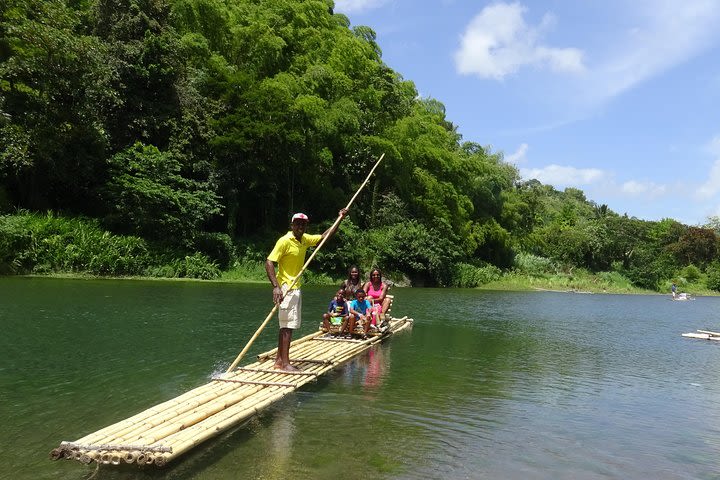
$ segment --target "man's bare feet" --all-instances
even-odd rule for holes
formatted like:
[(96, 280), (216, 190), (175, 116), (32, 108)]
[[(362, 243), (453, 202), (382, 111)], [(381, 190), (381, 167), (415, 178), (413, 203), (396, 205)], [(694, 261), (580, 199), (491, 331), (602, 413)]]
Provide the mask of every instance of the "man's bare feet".
[(298, 372), (301, 370), (294, 366), (289, 364), (285, 366), (281, 365), (275, 364), (273, 368), (276, 370), (279, 370), (289, 372)]

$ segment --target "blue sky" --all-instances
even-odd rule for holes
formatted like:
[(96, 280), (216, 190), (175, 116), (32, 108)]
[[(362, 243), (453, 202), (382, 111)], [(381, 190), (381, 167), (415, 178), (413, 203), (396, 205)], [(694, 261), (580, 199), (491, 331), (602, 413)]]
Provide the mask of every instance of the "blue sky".
[(435, 98), (445, 105), (447, 119), (455, 124), (465, 140), (491, 147), (493, 152), (503, 152), (506, 162), (516, 165), (524, 179), (536, 178), (561, 190), (569, 186), (583, 190), (588, 198), (617, 212), (648, 220), (673, 218), (689, 225), (705, 224), (708, 216), (720, 215), (720, 2), (716, 0), (530, 0), (515, 2), (436, 0), (335, 0), (335, 11), (347, 14), (353, 26), (366, 25), (374, 28), (386, 64), (415, 83), (421, 96)]

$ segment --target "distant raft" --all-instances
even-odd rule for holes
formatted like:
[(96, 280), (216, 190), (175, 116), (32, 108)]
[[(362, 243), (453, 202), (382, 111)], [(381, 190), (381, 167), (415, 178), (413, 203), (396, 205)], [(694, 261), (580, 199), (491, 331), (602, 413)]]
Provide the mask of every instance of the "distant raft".
[(273, 369), (277, 348), (258, 355), (258, 361), (213, 378), (210, 382), (173, 399), (157, 405), (124, 420), (71, 442), (63, 442), (50, 453), (52, 459), (72, 459), (87, 464), (94, 462), (113, 465), (130, 464), (163, 466), (199, 444), (240, 423), (321, 375), (351, 360), (391, 335), (411, 327), (413, 320), (406, 317), (389, 319), (387, 329), (365, 340), (337, 338), (321, 331), (305, 336), (291, 343), (290, 363), (302, 370), (298, 372), (284, 372)]
[(683, 333), (682, 336), (684, 337), (701, 339), (712, 340), (720, 341), (720, 332), (716, 332), (705, 330), (697, 330), (696, 332), (688, 333)]
[(695, 300), (695, 297), (690, 294), (686, 293), (681, 293), (677, 294), (673, 294), (671, 297), (672, 300), (677, 301), (684, 301)]

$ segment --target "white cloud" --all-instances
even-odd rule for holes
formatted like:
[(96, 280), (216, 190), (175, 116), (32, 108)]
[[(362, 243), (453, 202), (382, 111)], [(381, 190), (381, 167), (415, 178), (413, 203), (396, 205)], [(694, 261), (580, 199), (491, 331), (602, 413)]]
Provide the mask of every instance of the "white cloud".
[[(585, 117), (610, 100), (662, 73), (685, 63), (716, 45), (720, 35), (720, 2), (716, 0), (637, 0), (632, 2), (610, 1), (604, 10), (603, 29), (587, 29), (578, 36), (573, 30), (570, 18), (561, 18), (562, 24), (550, 12), (534, 25), (527, 22), (527, 7), (520, 2), (491, 4), (483, 9), (470, 22), (461, 36), (460, 45), (454, 55), (457, 73), (483, 78), (501, 80), (528, 67), (534, 67), (575, 74), (564, 78), (560, 87), (556, 76), (542, 94), (552, 96), (557, 107), (564, 108), (566, 118), (558, 123), (573, 122)], [(560, 35), (574, 35), (571, 45), (549, 45), (545, 35), (554, 26)]]
[(545, 184), (549, 184), (555, 186), (574, 186), (587, 185), (598, 182), (607, 178), (607, 174), (601, 170), (592, 168), (586, 169), (580, 169), (569, 166), (563, 166), (552, 164), (540, 169), (536, 168), (530, 169), (520, 169), (521, 176), (526, 179), (536, 179)]
[(598, 100), (603, 100), (613, 97), (662, 72), (680, 64), (697, 55), (712, 45), (719, 35), (717, 25), (720, 20), (720, 2), (713, 0), (667, 0), (660, 2), (645, 1), (629, 3), (620, 17), (632, 20), (637, 25), (624, 31), (608, 32), (614, 37), (614, 41), (609, 41), (610, 48), (605, 52), (598, 52), (597, 57), (605, 56), (592, 71), (588, 77), (588, 94)]
[(707, 176), (707, 180), (695, 191), (695, 197), (700, 200), (707, 200), (713, 197), (720, 192), (720, 136), (715, 136), (704, 149), (716, 158)]
[(385, 4), (388, 0), (336, 0), (334, 10), (340, 12), (347, 13), (345, 14), (363, 12), (380, 7)]
[(526, 158), (526, 154), (529, 148), (526, 143), (522, 143), (515, 152), (505, 157), (505, 160), (507, 163), (518, 164), (525, 162)]
[(720, 135), (716, 135), (706, 146), (705, 149), (709, 154), (720, 158)]
[(642, 195), (646, 197), (651, 197), (651, 198), (665, 195), (667, 192), (667, 187), (664, 185), (655, 184), (654, 182), (639, 182), (634, 180), (630, 180), (623, 183), (620, 188), (622, 193), (632, 196), (638, 196)]
[(471, 21), (461, 38), (460, 48), (455, 54), (456, 69), (462, 74), (475, 74), (483, 78), (501, 79), (527, 65), (547, 67), (554, 71), (578, 73), (584, 70), (582, 50), (574, 48), (553, 48), (540, 43), (543, 32), (553, 25), (556, 19), (547, 13), (538, 27), (527, 26), (523, 17), (526, 8), (518, 3), (496, 3), (485, 8)]

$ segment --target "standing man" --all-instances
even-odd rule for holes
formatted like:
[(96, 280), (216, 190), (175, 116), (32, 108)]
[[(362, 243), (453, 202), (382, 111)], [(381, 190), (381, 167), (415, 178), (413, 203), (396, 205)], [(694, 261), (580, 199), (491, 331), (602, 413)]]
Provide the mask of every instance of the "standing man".
[[(332, 237), (348, 210), (344, 208), (339, 211), (340, 222), (335, 223), (321, 235), (315, 235), (305, 234), (308, 223), (308, 216), (303, 213), (297, 213), (292, 216), (291, 223), (291, 231), (278, 239), (274, 248), (268, 256), (265, 265), (267, 275), (273, 287), (273, 302), (279, 305), (279, 332), (277, 353), (274, 368), (286, 371), (295, 371), (299, 369), (289, 364), (289, 349), (292, 336), (292, 330), (301, 327), (301, 296), (299, 280), (290, 288), (293, 281), (300, 272), (305, 262), (305, 253), (308, 248), (319, 244), (322, 239)], [(275, 270), (275, 262), (279, 267), (277, 276)]]

